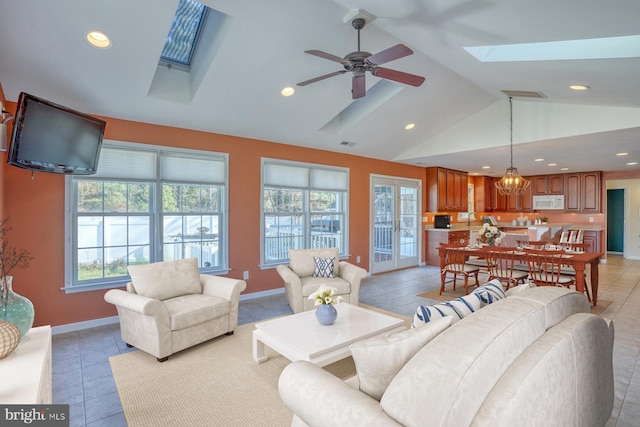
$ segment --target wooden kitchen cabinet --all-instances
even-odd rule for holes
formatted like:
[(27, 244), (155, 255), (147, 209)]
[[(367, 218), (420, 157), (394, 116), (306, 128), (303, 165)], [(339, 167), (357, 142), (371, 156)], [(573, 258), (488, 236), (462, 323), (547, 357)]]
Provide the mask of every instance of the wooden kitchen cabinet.
[(600, 232), (596, 231), (584, 231), (583, 238), (583, 242), (589, 245), (585, 249), (585, 251), (590, 252), (600, 252)]
[(532, 189), (532, 195), (560, 195), (564, 194), (565, 179), (564, 174), (554, 174), (552, 175), (540, 175), (531, 177), (531, 182), (530, 186)]
[(474, 204), (476, 212), (493, 212), (496, 208), (496, 190), (493, 177), (482, 176), (474, 177)]
[(433, 212), (466, 212), (468, 208), (468, 174), (465, 172), (436, 167), (432, 168), (427, 168), (427, 199), (428, 203), (427, 210)]
[(601, 172), (584, 172), (582, 173), (573, 173), (565, 175), (565, 210), (576, 212), (590, 212), (597, 213), (601, 212)]

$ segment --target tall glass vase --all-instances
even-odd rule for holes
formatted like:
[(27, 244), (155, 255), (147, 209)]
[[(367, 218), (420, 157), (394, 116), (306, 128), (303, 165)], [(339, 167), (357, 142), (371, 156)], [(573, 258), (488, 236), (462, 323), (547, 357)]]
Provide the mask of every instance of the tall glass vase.
[(0, 319), (5, 320), (16, 325), (20, 332), (21, 338), (25, 336), (32, 326), (34, 319), (34, 308), (32, 302), (28, 299), (16, 293), (12, 289), (12, 284), (13, 276), (7, 276), (5, 277), (0, 277)]

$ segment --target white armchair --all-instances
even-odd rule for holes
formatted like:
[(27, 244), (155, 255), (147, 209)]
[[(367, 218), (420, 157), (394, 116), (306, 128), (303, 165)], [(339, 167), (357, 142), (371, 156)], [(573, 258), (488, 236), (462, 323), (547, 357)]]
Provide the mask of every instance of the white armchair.
[[(337, 289), (337, 295), (342, 296), (345, 302), (358, 305), (360, 281), (368, 274), (365, 269), (344, 261), (339, 261), (339, 248), (325, 248), (319, 249), (289, 250), (290, 266), (278, 265), (277, 270), (284, 282), (285, 294), (287, 301), (294, 313), (310, 310), (314, 308), (314, 301), (307, 298), (316, 291), (321, 284), (332, 286)], [(333, 260), (333, 277), (327, 277), (321, 274), (317, 276), (316, 259), (323, 260)]]
[(110, 289), (104, 296), (106, 302), (116, 305), (120, 322), (122, 340), (129, 345), (155, 356), (160, 363), (176, 352), (224, 334), (230, 335), (237, 329), (239, 298), (240, 294), (246, 287), (245, 281), (223, 277), (199, 274), (196, 257), (183, 260), (162, 262), (127, 267), (133, 282), (127, 283), (126, 290)]

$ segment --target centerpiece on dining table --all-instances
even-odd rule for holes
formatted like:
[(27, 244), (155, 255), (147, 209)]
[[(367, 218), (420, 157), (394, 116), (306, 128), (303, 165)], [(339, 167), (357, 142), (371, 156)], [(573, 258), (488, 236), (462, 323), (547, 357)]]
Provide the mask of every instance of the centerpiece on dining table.
[(492, 246), (499, 245), (501, 241), (501, 233), (498, 228), (487, 223), (484, 223), (480, 231), (479, 235), (479, 239), (482, 244), (486, 246)]

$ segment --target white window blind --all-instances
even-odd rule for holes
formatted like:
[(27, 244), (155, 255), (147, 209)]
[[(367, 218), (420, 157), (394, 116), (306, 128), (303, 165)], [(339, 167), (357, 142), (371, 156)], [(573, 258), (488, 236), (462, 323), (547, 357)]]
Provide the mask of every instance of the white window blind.
[(348, 179), (349, 175), (347, 169), (337, 168), (316, 167), (308, 165), (285, 164), (275, 161), (265, 160), (263, 170), (263, 184), (266, 186), (276, 186), (292, 188), (311, 188), (331, 190), (339, 190), (344, 191), (348, 190)]
[(117, 148), (111, 148), (103, 146), (101, 150), (97, 172), (96, 174), (90, 176), (90, 178), (108, 178), (153, 180), (156, 176), (156, 154), (150, 151), (132, 150)]
[(161, 156), (161, 180), (195, 183), (207, 182), (208, 183), (224, 183), (226, 175), (226, 164), (224, 158), (217, 158), (213, 157), (209, 159), (204, 158), (182, 157), (167, 155), (164, 152)]

